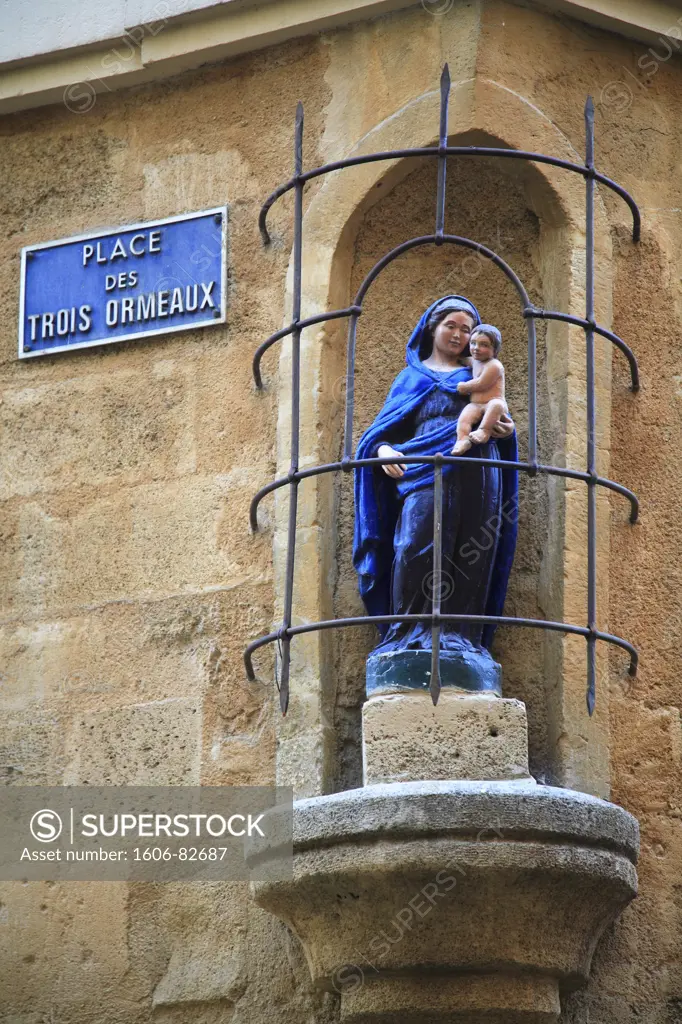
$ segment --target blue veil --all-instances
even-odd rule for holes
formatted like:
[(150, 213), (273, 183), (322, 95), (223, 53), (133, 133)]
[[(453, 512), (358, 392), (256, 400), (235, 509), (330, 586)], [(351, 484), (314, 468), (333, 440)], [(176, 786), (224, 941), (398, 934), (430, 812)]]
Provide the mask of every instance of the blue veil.
[[(462, 296), (452, 295), (437, 300), (422, 315), (407, 344), (406, 365), (393, 382), (383, 407), (359, 441), (355, 457), (359, 459), (376, 457), (376, 448), (381, 443), (397, 443), (405, 455), (449, 453), (456, 438), (456, 420), (439, 432), (405, 441), (409, 431), (408, 420), (435, 387), (456, 393), (458, 383), (471, 379), (471, 370), (465, 366), (445, 375), (424, 365), (422, 360), (431, 355), (432, 337), (428, 325), (430, 317), (441, 309), (461, 309), (471, 313), (476, 325), (482, 323), (476, 307)], [(358, 575), (360, 594), (369, 615), (391, 615), (390, 600), (391, 572), (394, 556), (393, 540), (401, 499), (414, 490), (433, 486), (434, 472), (431, 464), (409, 464), (400, 480), (390, 479), (380, 467), (356, 467), (354, 484), (355, 520), (353, 563)], [(502, 468), (501, 473), (502, 497), (498, 545), (484, 614), (501, 616), (516, 545), (518, 505), (518, 474), (514, 468)], [(516, 433), (508, 439), (494, 439), (502, 460), (517, 461)], [(489, 624), (483, 630), (482, 645), (489, 648), (496, 627)], [(468, 453), (469, 457), (483, 457), (490, 445), (477, 446)], [(446, 465), (443, 469), (444, 483), (447, 474), (460, 471), (456, 466)], [(388, 629), (388, 624), (377, 624), (382, 640)]]

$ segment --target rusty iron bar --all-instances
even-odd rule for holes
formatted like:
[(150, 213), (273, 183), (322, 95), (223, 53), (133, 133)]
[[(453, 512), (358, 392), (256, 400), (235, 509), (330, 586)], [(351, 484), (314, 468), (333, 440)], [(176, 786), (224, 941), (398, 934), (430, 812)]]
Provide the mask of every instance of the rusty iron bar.
[(448, 111), (449, 92), (451, 84), (448, 65), (446, 62), (441, 75), (440, 86), (440, 114), (438, 171), (436, 209), (436, 224), (435, 231), (436, 245), (440, 244), (444, 233), (447, 165)]
[[(537, 450), (537, 346), (535, 318), (526, 318), (527, 330), (528, 366), (527, 372), (528, 376), (527, 384), (528, 394), (528, 460), (532, 468), (533, 473), (537, 472), (538, 461)], [(524, 309), (531, 303), (526, 302)]]
[[(440, 614), (441, 623), (460, 622), (544, 629), (562, 633), (587, 637), (590, 631), (585, 627), (563, 622), (515, 617), (477, 615), (473, 614)], [(430, 622), (432, 618), (431, 614), (420, 614), (373, 616), (360, 616), (314, 622), (291, 628), (286, 632), (290, 637), (313, 631), (344, 627), (383, 623), (407, 623)], [(638, 652), (632, 644), (620, 637), (596, 630), (595, 639), (617, 646), (629, 653), (630, 657), (628, 672), (630, 676), (636, 676), (638, 664)], [(284, 631), (280, 630), (268, 634), (250, 643), (244, 652), (244, 660), (247, 677), (251, 682), (256, 679), (251, 656), (259, 648), (280, 638)]]
[(261, 344), (255, 352), (252, 364), (252, 370), (256, 387), (260, 390), (263, 386), (260, 370), (260, 363), (265, 352), (276, 342), (291, 334), (297, 329), (301, 331), (310, 326), (330, 320), (342, 318), (351, 315), (355, 307), (346, 308), (320, 314), (301, 320), (296, 320), (273, 334)]
[(587, 616), (589, 633), (587, 639), (587, 686), (586, 699), (588, 714), (592, 717), (596, 701), (596, 642), (595, 637), (597, 621), (597, 495), (595, 482), (596, 474), (595, 350), (593, 325), (594, 321), (594, 177), (594, 109), (592, 97), (588, 95), (585, 107), (585, 135), (586, 167), (589, 172), (586, 178), (586, 308), (585, 319), (588, 325), (585, 329), (586, 356), (587, 471), (589, 478), (587, 484), (588, 512), (587, 591)]
[[(518, 159), (555, 166), (587, 177), (588, 171), (584, 165), (534, 152), (492, 147), (462, 146), (447, 146), (446, 156), (479, 157), (492, 157)], [(438, 146), (427, 146), (384, 151), (345, 159), (327, 164), (306, 172), (300, 179), (304, 183), (319, 176), (354, 166), (380, 161), (402, 159), (413, 157), (428, 157), (439, 158), (441, 154)], [(595, 171), (593, 176), (595, 180), (612, 190), (624, 200), (630, 209), (633, 221), (633, 242), (639, 242), (641, 235), (641, 217), (636, 202), (627, 191), (605, 175)], [(264, 246), (272, 241), (267, 228), (267, 214), (275, 202), (294, 187), (298, 180), (295, 176), (272, 192), (261, 208), (259, 219), (259, 228)]]
[[(263, 386), (260, 370), (260, 363), (264, 354), (273, 344), (291, 334), (297, 326), (302, 330), (309, 326), (329, 320), (349, 317), (355, 312), (359, 317), (363, 311), (361, 307), (351, 306), (345, 308), (331, 311), (292, 323), (274, 333), (259, 346), (254, 355), (253, 364), (253, 374), (256, 387), (260, 390)], [(601, 336), (608, 340), (626, 356), (630, 367), (631, 379), (631, 391), (637, 392), (640, 386), (637, 360), (629, 346), (617, 335), (595, 322), (592, 329)], [(588, 323), (582, 318), (556, 311), (549, 311), (532, 306), (522, 312), (524, 317), (562, 321), (584, 328)]]
[[(276, 489), (288, 485), (294, 477), (299, 480), (330, 472), (345, 471), (362, 466), (393, 464), (396, 460), (395, 456), (389, 457), (345, 460), (306, 468), (294, 474), (276, 479), (259, 490), (252, 500), (250, 512), (250, 521), (252, 532), (258, 532), (257, 510), (261, 500)], [(443, 463), (461, 466), (465, 464), (478, 464), (503, 468), (511, 468), (534, 475), (539, 474), (559, 476), (588, 482), (590, 478), (586, 472), (567, 468), (541, 464), (534, 466), (527, 462), (476, 458), (467, 456), (464, 464), (461, 457), (449, 456), (441, 456)], [(596, 484), (621, 495), (629, 500), (631, 506), (630, 521), (633, 525), (638, 519), (639, 503), (635, 494), (623, 485), (602, 477), (596, 477)], [(401, 456), (400, 463), (434, 462), (435, 456)]]
[(440, 663), (442, 561), (442, 510), (443, 496), (442, 459), (441, 455), (436, 455), (434, 463), (434, 511), (433, 515), (434, 543), (432, 581), (433, 585), (431, 634), (432, 644), (431, 675), (429, 687), (433, 705), (437, 705), (441, 690)]
[[(287, 553), (283, 621), (281, 630), (282, 650), (280, 688), (280, 706), (283, 716), (287, 711), (289, 699), (290, 655), (290, 636), (288, 631), (291, 625), (292, 614), (298, 496), (298, 484), (300, 421), (300, 327), (295, 327), (292, 333), (292, 387), (290, 484)], [(298, 180), (295, 191), (294, 226), (294, 259), (292, 319), (296, 322), (300, 320), (301, 304), (302, 230), (302, 211), (303, 183), (300, 179), (302, 168), (302, 150), (304, 117), (302, 103), (298, 102), (295, 121), (294, 162)]]
[(355, 363), (358, 319), (363, 306), (356, 301), (353, 305), (354, 311), (351, 315), (349, 322), (346, 363), (346, 380), (344, 430), (343, 461), (343, 467), (346, 471), (352, 458), (353, 436), (353, 417), (355, 393)]
[(608, 340), (626, 356), (629, 364), (631, 376), (631, 392), (638, 392), (640, 387), (638, 364), (633, 352), (625, 342), (612, 332), (593, 321), (556, 311), (549, 311), (542, 309), (532, 308), (524, 311), (524, 317), (532, 317), (538, 319), (544, 319), (560, 321), (575, 325), (584, 329), (591, 328), (596, 333)]

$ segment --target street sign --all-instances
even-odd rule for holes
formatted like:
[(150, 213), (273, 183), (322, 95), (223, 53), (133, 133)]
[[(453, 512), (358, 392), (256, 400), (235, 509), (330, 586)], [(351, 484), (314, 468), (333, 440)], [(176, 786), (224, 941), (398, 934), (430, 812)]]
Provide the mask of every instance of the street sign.
[(19, 329), (19, 358), (23, 359), (198, 328), (226, 321), (226, 277), (227, 209), (223, 207), (22, 248)]

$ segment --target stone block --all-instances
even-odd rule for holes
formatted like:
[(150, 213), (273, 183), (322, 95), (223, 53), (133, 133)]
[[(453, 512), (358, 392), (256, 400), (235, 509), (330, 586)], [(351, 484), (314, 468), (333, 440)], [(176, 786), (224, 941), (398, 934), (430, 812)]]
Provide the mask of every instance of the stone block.
[(101, 993), (108, 992), (111, 1018), (138, 1023), (138, 1016), (119, 1017), (120, 1008), (145, 1000), (146, 993), (138, 974), (131, 966), (126, 945), (128, 905), (127, 885), (122, 882), (81, 882), (75, 883), (33, 882), (26, 884), (0, 883), (1, 936), (4, 964), (0, 979), (0, 1001), (4, 1007), (13, 1007), (15, 1011), (2, 1016), (3, 1022), (21, 1022), (95, 1020), (101, 1013)]
[[(230, 349), (210, 352), (197, 361), (197, 390), (202, 399), (196, 404), (196, 434), (197, 468), (199, 473), (227, 472), (236, 465), (260, 466), (261, 480), (254, 488), (266, 483), (274, 476), (274, 444), (276, 424), (276, 413), (272, 389), (255, 390), (250, 362), (238, 359)], [(268, 333), (267, 327), (264, 323), (262, 337), (254, 330), (252, 344), (253, 351)], [(271, 499), (262, 506), (262, 516), (271, 511)]]
[(23, 495), (81, 485), (90, 487), (115, 482), (133, 483), (152, 478), (177, 476), (193, 471), (195, 462), (192, 420), (194, 401), (193, 365), (160, 358), (149, 367), (119, 369), (3, 391), (0, 414), (4, 439), (0, 452), (0, 496)]
[(26, 707), (3, 709), (3, 727), (0, 739), (0, 784), (44, 786), (61, 785), (64, 761), (64, 740), (65, 720), (36, 701)]
[(0, 587), (3, 591), (5, 610), (37, 612), (63, 610), (94, 603), (131, 598), (135, 594), (149, 597), (190, 592), (251, 579), (267, 570), (256, 568), (264, 545), (248, 533), (248, 505), (261, 478), (248, 469), (237, 469), (220, 477), (193, 477), (117, 489), (109, 494), (105, 489), (82, 493), (75, 490), (12, 503), (6, 518), (7, 541), (0, 559)]
[(112, 711), (89, 713), (75, 719), (68, 742), (70, 761), (65, 774), (64, 785), (196, 785), (200, 784), (201, 716), (199, 702), (193, 699), (172, 699), (127, 707)]
[(435, 707), (429, 693), (395, 694), (373, 697), (364, 704), (362, 718), (363, 742), (363, 773), (365, 785), (425, 780), (470, 779), (477, 780), (529, 779), (527, 726), (525, 706), (520, 701), (503, 699), (486, 695), (468, 696), (449, 693), (443, 690)]
[(153, 1008), (183, 1005), (195, 1013), (196, 1004), (221, 1003), (224, 1011), (242, 996), (247, 986), (245, 951), (247, 912), (247, 886), (242, 884), (193, 881), (191, 885), (161, 886), (151, 904), (136, 899), (131, 907), (131, 925), (135, 933), (131, 943), (142, 948), (150, 941), (155, 930), (161, 930), (171, 950), (164, 972), (155, 985), (152, 997)]

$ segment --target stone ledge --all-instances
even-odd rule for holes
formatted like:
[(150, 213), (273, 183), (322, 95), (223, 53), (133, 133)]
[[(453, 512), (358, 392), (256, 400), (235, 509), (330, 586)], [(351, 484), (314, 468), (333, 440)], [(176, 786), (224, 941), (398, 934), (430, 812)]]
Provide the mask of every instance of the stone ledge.
[[(66, 101), (69, 108), (77, 113), (90, 111), (96, 95), (164, 79), (179, 73), (308, 35), (331, 30), (360, 20), (372, 18), (414, 5), (414, 0), (303, 0), (250, 0), (244, 3), (217, 4), (209, 11), (184, 12), (177, 18), (151, 15), (149, 24), (122, 26), (119, 38), (101, 40), (80, 47), (45, 53), (0, 65), (0, 114)], [(123, 49), (123, 60), (116, 56)], [(156, 11), (165, 9), (155, 4)], [(135, 47), (130, 40), (140, 41)]]
[(492, 839), (496, 828), (507, 839), (542, 838), (554, 842), (562, 838), (588, 846), (596, 843), (621, 853), (636, 865), (639, 848), (639, 826), (636, 818), (620, 807), (584, 793), (553, 787), (538, 786), (533, 780), (488, 782), (458, 780), (383, 784), (299, 801), (294, 804), (294, 849), (299, 850), (316, 845), (370, 840), (384, 837), (488, 834)]
[(552, 979), (532, 979), (520, 977), (503, 977), (498, 974), (464, 974), (459, 977), (444, 977), (373, 979), (369, 969), (360, 987), (343, 994), (341, 1018), (344, 1024), (354, 1024), (374, 1017), (400, 1024), (416, 1019), (430, 1022), (455, 1021), (467, 1024), (476, 1013), (484, 1014), (485, 1024), (514, 1024), (518, 1021), (528, 1024), (542, 1024), (555, 1021), (560, 1011), (560, 1002)]

